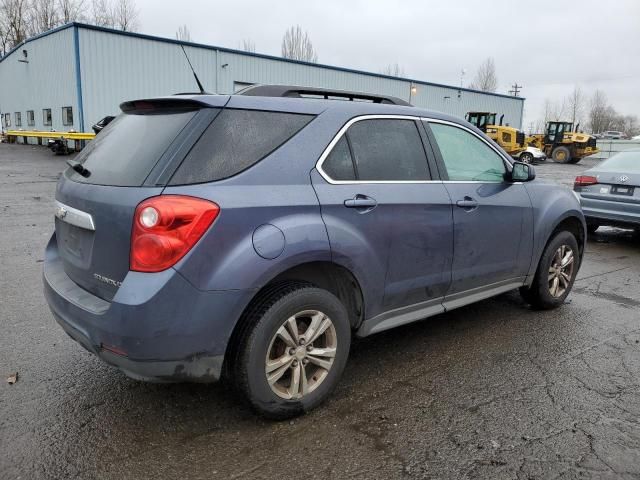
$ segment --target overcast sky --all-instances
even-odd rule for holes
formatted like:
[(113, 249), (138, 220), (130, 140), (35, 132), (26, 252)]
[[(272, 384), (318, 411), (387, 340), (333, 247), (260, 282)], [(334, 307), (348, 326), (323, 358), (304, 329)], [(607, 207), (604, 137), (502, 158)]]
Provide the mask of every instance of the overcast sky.
[(522, 95), (526, 98), (524, 127), (542, 116), (545, 99), (561, 101), (577, 84), (589, 95), (596, 89), (602, 89), (619, 113), (640, 115), (640, 0), (583, 0), (579, 2), (540, 0), (525, 2), (503, 0), (393, 1), (374, 0), (272, 1), (249, 0), (233, 1), (182, 0), (178, 2), (162, 2), (155, 0), (138, 0), (140, 32), (172, 38), (180, 25), (187, 24), (194, 41), (237, 49), (242, 39), (254, 40), (257, 53), (280, 55), (281, 36), (289, 26), (298, 24), (308, 32), (318, 53), (320, 63), (378, 72), (386, 65), (398, 62), (408, 78), (458, 85), (462, 68), (466, 69), (465, 86), (471, 82), (479, 64), (490, 55), (495, 59), (499, 84), (498, 93), (508, 93), (514, 81), (523, 86)]

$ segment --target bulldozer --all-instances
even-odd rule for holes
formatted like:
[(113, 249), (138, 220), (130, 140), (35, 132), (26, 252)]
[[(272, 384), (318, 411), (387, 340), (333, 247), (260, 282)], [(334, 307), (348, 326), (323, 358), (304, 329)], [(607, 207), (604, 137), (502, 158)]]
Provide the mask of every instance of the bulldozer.
[(504, 115), (501, 115), (499, 123), (496, 123), (496, 113), (484, 112), (468, 112), (466, 116), (466, 120), (485, 133), (506, 151), (510, 156), (516, 156), (527, 148), (525, 134), (517, 129), (506, 125), (502, 126)]
[(528, 144), (541, 150), (550, 158), (559, 163), (578, 163), (582, 158), (599, 152), (596, 143), (596, 137), (587, 134), (579, 132), (579, 124), (577, 124), (575, 130), (573, 122), (561, 121), (549, 121), (546, 125), (545, 134), (534, 134), (526, 138)]

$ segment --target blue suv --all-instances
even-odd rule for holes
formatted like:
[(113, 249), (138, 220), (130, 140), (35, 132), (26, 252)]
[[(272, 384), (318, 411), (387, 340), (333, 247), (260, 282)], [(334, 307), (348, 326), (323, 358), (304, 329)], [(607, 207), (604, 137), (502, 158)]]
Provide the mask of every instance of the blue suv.
[(257, 411), (272, 418), (286, 418), (312, 409), (326, 399), (339, 380), (347, 360), (352, 336), (362, 337), (428, 317), (518, 288), (526, 301), (538, 309), (561, 306), (571, 289), (584, 253), (586, 224), (577, 199), (568, 188), (536, 181), (533, 167), (514, 161), (485, 135), (461, 119), (417, 108), (392, 97), (285, 86), (255, 86), (237, 95), (184, 95), (122, 103), (122, 112), (72, 161), (56, 187), (55, 231), (46, 249), (44, 280), (46, 298), (58, 323), (77, 343), (133, 378), (151, 381), (211, 381), (228, 378)]

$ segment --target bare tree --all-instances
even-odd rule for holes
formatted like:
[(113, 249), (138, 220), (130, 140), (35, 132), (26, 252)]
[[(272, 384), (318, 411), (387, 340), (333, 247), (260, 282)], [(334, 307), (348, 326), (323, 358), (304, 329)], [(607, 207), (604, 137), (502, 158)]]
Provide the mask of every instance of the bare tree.
[(609, 104), (605, 93), (601, 90), (596, 90), (591, 98), (589, 116), (589, 125), (592, 133), (599, 133), (609, 129), (613, 121), (613, 117), (615, 117), (615, 110)]
[(579, 86), (574, 86), (573, 90), (566, 100), (569, 115), (570, 115), (572, 123), (577, 127), (577, 123), (582, 123), (586, 98)]
[(255, 53), (256, 49), (254, 40), (248, 39), (243, 39), (240, 45), (240, 49), (247, 52)]
[(391, 76), (400, 77), (404, 77), (405, 73), (404, 68), (397, 63), (393, 63), (395, 64), (389, 64), (382, 69), (381, 72), (382, 74)]
[(181, 26), (180, 26), (176, 32), (176, 39), (182, 41), (191, 42), (192, 38), (189, 30), (186, 24), (185, 24)]
[(26, 39), (29, 32), (28, 23), (28, 17), (29, 5), (27, 0), (0, 0), (0, 31), (2, 34), (3, 50), (5, 53), (21, 43)]
[(480, 66), (472, 83), (471, 82), (470, 88), (488, 92), (495, 92), (497, 89), (498, 81), (497, 79), (495, 63), (493, 58), (489, 56)]
[(113, 12), (111, 6), (107, 0), (92, 0), (91, 15), (90, 21), (95, 25), (100, 26), (113, 28), (115, 26)]
[(82, 21), (86, 19), (85, 15), (83, 14), (84, 10), (85, 0), (57, 0), (57, 10), (60, 23), (64, 24), (76, 21)]
[(112, 9), (113, 15), (113, 22), (115, 27), (123, 31), (136, 31), (138, 27), (138, 20), (139, 12), (133, 1), (134, 0), (117, 0)]
[(315, 63), (318, 61), (318, 56), (313, 46), (310, 38), (307, 32), (303, 31), (299, 25), (296, 25), (289, 28), (283, 37), (281, 48), (282, 58), (305, 61)]
[(29, 10), (28, 32), (30, 36), (53, 29), (60, 24), (58, 7), (55, 0), (32, 0)]

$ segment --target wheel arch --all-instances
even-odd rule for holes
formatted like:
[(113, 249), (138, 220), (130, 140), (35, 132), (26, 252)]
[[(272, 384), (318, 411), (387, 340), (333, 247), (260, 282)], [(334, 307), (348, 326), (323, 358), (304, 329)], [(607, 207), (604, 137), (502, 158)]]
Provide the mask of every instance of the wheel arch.
[(279, 288), (286, 288), (296, 284), (305, 285), (312, 285), (327, 290), (336, 296), (344, 305), (347, 311), (352, 329), (357, 329), (363, 321), (365, 308), (364, 299), (361, 283), (351, 271), (343, 266), (331, 261), (311, 261), (293, 266), (277, 274), (263, 285), (255, 294), (246, 307), (233, 329), (226, 348), (223, 371), (226, 375), (232, 372), (232, 364), (236, 358), (238, 350), (238, 342), (243, 336), (248, 325), (245, 317), (245, 313), (255, 308), (269, 295)]
[(578, 268), (580, 267), (584, 255), (586, 242), (586, 225), (579, 215), (570, 212), (563, 217), (557, 220), (553, 227), (547, 235), (544, 242), (539, 249), (535, 258), (535, 262), (531, 262), (533, 267), (528, 276), (527, 286), (533, 281), (539, 267), (540, 259), (547, 246), (558, 232), (567, 231), (574, 235), (578, 244), (579, 252), (579, 263)]

